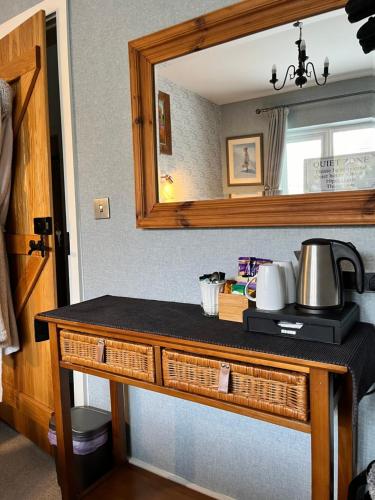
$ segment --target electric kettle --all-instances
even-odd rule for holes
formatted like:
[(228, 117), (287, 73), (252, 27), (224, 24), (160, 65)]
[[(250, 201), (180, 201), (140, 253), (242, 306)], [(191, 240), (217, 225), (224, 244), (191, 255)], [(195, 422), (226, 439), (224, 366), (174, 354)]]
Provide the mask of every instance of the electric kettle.
[(309, 309), (322, 310), (333, 308), (341, 308), (344, 304), (342, 278), (340, 264), (341, 260), (348, 260), (354, 265), (356, 276), (356, 288), (359, 293), (363, 293), (364, 285), (364, 267), (363, 262), (358, 252), (353, 244), (336, 240), (320, 239), (311, 239), (303, 241), (299, 261), (299, 269), (297, 281), (297, 305), (301, 307)]

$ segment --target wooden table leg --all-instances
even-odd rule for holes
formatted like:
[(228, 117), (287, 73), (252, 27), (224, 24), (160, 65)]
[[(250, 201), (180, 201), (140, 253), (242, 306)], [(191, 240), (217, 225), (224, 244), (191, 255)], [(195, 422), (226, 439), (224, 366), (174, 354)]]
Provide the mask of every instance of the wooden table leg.
[(352, 424), (352, 381), (351, 376), (348, 372), (343, 378), (343, 383), (341, 396), (338, 403), (338, 500), (346, 500), (347, 498), (349, 485), (355, 473), (356, 443), (356, 432), (354, 432)]
[(50, 323), (49, 328), (51, 359), (52, 379), (54, 396), (57, 446), (57, 468), (63, 500), (71, 500), (76, 498), (77, 491), (75, 486), (73, 460), (72, 434), (71, 423), (71, 407), (69, 377), (69, 370), (61, 369), (59, 365), (59, 347), (58, 334), (56, 325)]
[(115, 464), (122, 464), (127, 461), (126, 438), (126, 425), (125, 412), (124, 385), (110, 380), (110, 394), (111, 400), (112, 422), (113, 455)]
[(310, 400), (311, 422), (311, 436), (312, 500), (330, 500), (333, 494), (332, 465), (333, 458), (332, 453), (332, 422), (333, 414), (332, 407), (333, 401), (331, 391), (330, 375), (327, 370), (316, 368), (311, 368), (310, 373)]

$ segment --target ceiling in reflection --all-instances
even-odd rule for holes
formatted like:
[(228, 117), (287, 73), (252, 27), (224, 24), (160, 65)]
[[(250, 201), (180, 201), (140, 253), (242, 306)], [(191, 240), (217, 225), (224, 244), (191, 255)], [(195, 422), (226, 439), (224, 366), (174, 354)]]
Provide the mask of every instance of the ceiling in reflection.
[[(277, 66), (279, 80), (283, 77), (288, 66), (297, 62), (297, 48), (294, 42), (299, 37), (299, 31), (290, 24), (245, 37), (235, 41), (217, 46), (163, 63), (158, 66), (158, 74), (183, 87), (219, 105), (275, 94), (269, 81), (271, 77), (271, 67), (274, 62)], [(328, 55), (330, 62), (330, 75), (328, 83), (366, 76), (375, 76), (375, 53), (364, 55), (360, 46), (356, 39), (356, 33), (359, 27), (358, 23), (353, 25), (349, 23), (344, 10), (339, 10), (304, 20), (303, 36), (306, 41), (307, 53), (314, 64), (318, 75), (322, 74), (324, 58)], [(289, 92), (297, 88), (292, 80), (285, 87), (283, 91)], [(315, 82), (309, 82), (305, 87), (314, 86)], [(349, 38), (353, 41), (348, 43)]]

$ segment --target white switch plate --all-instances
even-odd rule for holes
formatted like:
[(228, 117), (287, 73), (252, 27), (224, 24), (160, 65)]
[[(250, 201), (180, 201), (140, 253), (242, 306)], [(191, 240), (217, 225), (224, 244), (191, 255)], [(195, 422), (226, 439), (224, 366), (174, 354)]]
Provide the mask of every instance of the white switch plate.
[(95, 219), (110, 219), (110, 214), (109, 199), (108, 197), (106, 198), (100, 198), (94, 199), (94, 205)]

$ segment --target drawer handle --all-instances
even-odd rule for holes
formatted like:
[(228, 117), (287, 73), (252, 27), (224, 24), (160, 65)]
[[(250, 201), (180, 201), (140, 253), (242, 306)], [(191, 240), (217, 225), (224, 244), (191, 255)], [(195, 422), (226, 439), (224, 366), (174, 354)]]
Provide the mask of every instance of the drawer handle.
[(219, 379), (218, 392), (224, 393), (228, 393), (229, 389), (229, 387), (230, 365), (226, 363), (221, 363), (220, 366)]
[(276, 324), (281, 328), (286, 328), (297, 329), (297, 330), (301, 329), (304, 325), (303, 323), (299, 322), (291, 323), (293, 322), (282, 321), (280, 321)]
[(96, 348), (96, 361), (99, 363), (105, 362), (104, 361), (105, 341), (103, 339), (99, 339)]

